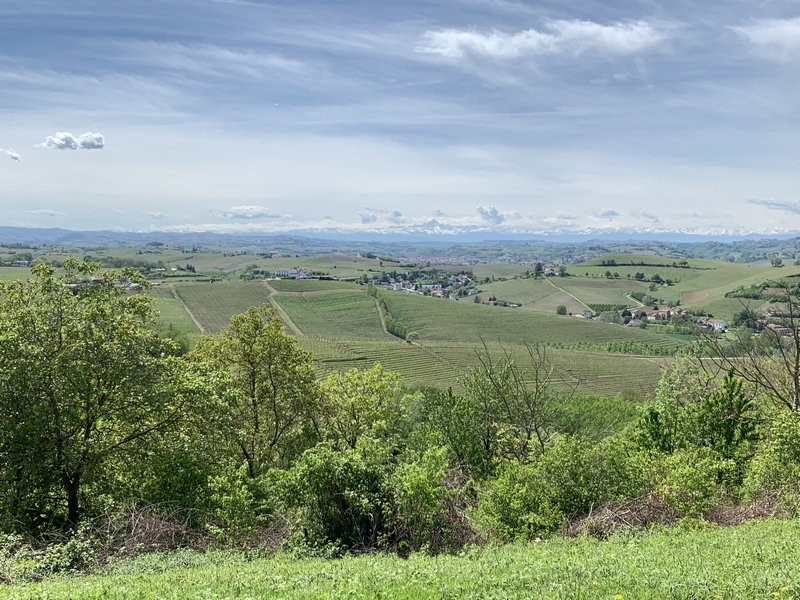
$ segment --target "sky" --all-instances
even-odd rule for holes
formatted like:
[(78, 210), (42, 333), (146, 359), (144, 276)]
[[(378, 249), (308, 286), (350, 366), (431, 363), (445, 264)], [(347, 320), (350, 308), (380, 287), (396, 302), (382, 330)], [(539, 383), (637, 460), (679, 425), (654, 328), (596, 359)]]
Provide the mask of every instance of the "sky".
[(0, 224), (85, 230), (259, 232), (431, 235), (450, 239), (469, 233), (533, 235), (676, 232), (709, 235), (782, 234), (800, 232), (800, 0), (672, 0), (563, 1), (485, 0), (321, 1), (203, 0), (5, 0), (0, 3)]

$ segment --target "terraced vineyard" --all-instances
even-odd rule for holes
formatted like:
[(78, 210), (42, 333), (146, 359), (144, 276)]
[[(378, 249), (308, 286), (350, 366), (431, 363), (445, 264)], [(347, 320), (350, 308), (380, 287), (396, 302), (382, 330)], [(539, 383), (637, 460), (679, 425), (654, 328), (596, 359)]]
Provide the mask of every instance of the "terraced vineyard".
[(276, 280), (271, 280), (267, 283), (278, 292), (301, 292), (322, 291), (344, 289), (356, 290), (360, 287), (355, 283), (326, 280), (305, 280), (280, 279)]
[(281, 296), (274, 298), (304, 334), (319, 337), (350, 337), (358, 339), (385, 339), (389, 336), (384, 333), (374, 299), (364, 292), (355, 291), (305, 296)]
[[(468, 373), (469, 369), (480, 365), (479, 355), (486, 351), (480, 343), (419, 343), (357, 341), (346, 339), (329, 339), (304, 337), (299, 340), (302, 346), (313, 354), (323, 374), (335, 370), (345, 371), (354, 368), (369, 368), (379, 361), (385, 368), (401, 373), (409, 387), (430, 386), (444, 389), (451, 387), (458, 392), (463, 390), (460, 380)], [(562, 380), (566, 383), (560, 389), (575, 388), (578, 393), (612, 397), (627, 391), (643, 397), (652, 394), (660, 377), (661, 366), (669, 365), (669, 359), (652, 359), (628, 356), (615, 356), (603, 353), (548, 349), (547, 358), (554, 370), (554, 380)], [(523, 368), (527, 359), (524, 348), (489, 344), (487, 348), (493, 360), (500, 360), (504, 355), (504, 350), (512, 350), (515, 358)]]
[(268, 303), (268, 295), (266, 286), (261, 281), (244, 281), (240, 282), (213, 283), (193, 283), (175, 286), (176, 291), (191, 312), (209, 333), (215, 333), (227, 327), (232, 315), (246, 311), (249, 307)]
[(400, 293), (386, 293), (384, 297), (393, 317), (405, 325), (409, 331), (417, 331), (421, 341), (493, 342), (520, 343), (600, 344), (634, 342), (657, 349), (675, 349), (681, 344), (673, 339), (633, 328), (571, 317), (562, 317), (533, 311), (477, 305), (468, 301), (453, 302)]
[(188, 335), (191, 339), (195, 339), (199, 338), (201, 333), (189, 315), (178, 300), (174, 298), (169, 287), (154, 287), (149, 294), (154, 298), (154, 305), (158, 313), (158, 321), (159, 327), (164, 328), (172, 327), (176, 331)]

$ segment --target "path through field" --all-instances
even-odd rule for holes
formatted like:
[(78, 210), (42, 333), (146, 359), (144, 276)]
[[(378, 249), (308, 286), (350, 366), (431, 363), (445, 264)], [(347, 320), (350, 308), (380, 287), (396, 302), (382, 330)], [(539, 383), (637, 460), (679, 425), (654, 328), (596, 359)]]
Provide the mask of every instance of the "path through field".
[(552, 279), (548, 278), (547, 281), (554, 287), (562, 292), (564, 292), (589, 310), (591, 310), (591, 308), (579, 298), (573, 294), (566, 290), (560, 287), (553, 283)]
[(189, 309), (185, 302), (183, 300), (177, 293), (173, 285), (169, 285), (170, 290), (173, 296), (179, 303), (194, 323), (197, 326), (201, 333), (206, 333), (206, 331), (202, 324), (198, 320)]
[[(268, 299), (270, 303), (276, 310), (286, 326), (288, 326), (296, 336), (303, 338), (304, 334), (302, 331), (292, 320), (275, 298), (279, 293), (265, 280), (264, 283), (268, 291)], [(314, 292), (305, 292), (309, 294)]]

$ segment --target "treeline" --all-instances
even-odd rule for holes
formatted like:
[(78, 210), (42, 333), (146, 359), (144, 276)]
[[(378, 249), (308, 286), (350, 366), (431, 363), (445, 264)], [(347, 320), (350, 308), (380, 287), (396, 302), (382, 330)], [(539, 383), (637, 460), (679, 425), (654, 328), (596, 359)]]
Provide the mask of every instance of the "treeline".
[[(32, 575), (90, 567), (110, 557), (181, 545), (287, 548), (300, 555), (337, 556), (350, 552), (444, 552), (487, 541), (531, 540), (575, 528), (605, 537), (626, 519), (598, 519), (635, 500), (643, 508), (636, 523), (671, 523), (678, 519), (715, 519), (766, 497), (771, 511), (793, 512), (800, 503), (800, 409), (789, 388), (762, 388), (751, 371), (717, 378), (691, 356), (681, 357), (662, 379), (655, 398), (631, 414), (631, 399), (617, 406), (578, 398), (570, 378), (554, 370), (543, 347), (525, 347), (493, 359), (489, 351), (479, 354), (479, 365), (463, 378), (463, 393), (436, 390), (406, 391), (399, 376), (378, 366), (318, 378), (312, 358), (287, 334), (280, 320), (265, 305), (231, 317), (230, 327), (186, 353), (153, 330), (153, 308), (146, 295), (127, 295), (112, 284), (69, 288), (70, 281), (93, 274), (98, 266), (69, 259), (61, 276), (47, 265), (35, 265), (31, 281), (0, 282), (0, 517), (2, 569), (21, 569)], [(146, 287), (145, 279), (130, 270), (104, 278), (110, 282), (124, 275)], [(777, 375), (782, 365), (767, 355), (759, 365)], [(769, 381), (770, 386), (791, 386), (792, 377)], [(628, 410), (625, 422), (613, 421)]]

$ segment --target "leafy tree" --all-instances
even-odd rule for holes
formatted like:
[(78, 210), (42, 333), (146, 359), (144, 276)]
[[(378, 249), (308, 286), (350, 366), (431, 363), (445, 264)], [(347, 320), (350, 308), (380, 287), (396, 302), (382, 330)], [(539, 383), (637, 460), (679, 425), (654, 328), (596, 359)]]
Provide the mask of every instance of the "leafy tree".
[(560, 277), (564, 277), (568, 276), (567, 267), (561, 264), (558, 268), (558, 276)]
[(567, 313), (567, 309), (565, 305), (559, 305), (556, 309), (556, 314), (559, 315), (566, 315)]
[(366, 436), (376, 439), (385, 439), (399, 435), (407, 418), (407, 399), (400, 388), (401, 378), (399, 374), (387, 371), (378, 363), (368, 370), (353, 369), (345, 373), (334, 371), (327, 377), (322, 386), (323, 411), (327, 436), (333, 440), (335, 445), (355, 449), (359, 439)]
[(278, 464), (286, 464), (314, 442), (318, 436), (319, 389), (311, 355), (300, 347), (294, 339), (286, 334), (282, 322), (268, 306), (262, 305), (232, 317), (229, 328), (223, 331), (218, 339), (207, 338), (198, 345), (194, 355), (200, 360), (210, 361), (211, 365), (229, 377), (231, 390), (226, 399), (227, 405), (226, 417), (223, 426), (239, 451), (251, 478), (259, 477), (269, 467)]
[(117, 282), (123, 276), (145, 287), (146, 283), (134, 270), (104, 273), (102, 279), (91, 284), (82, 282), (96, 271), (98, 265), (67, 258), (60, 276), (49, 266), (40, 263), (31, 269), (35, 279), (0, 283), (0, 443), (0, 487), (18, 515), (56, 517), (66, 507), (66, 522), (75, 525), (85, 505), (84, 486), (101, 483), (110, 461), (154, 433), (173, 427), (183, 416), (196, 383), (173, 355), (173, 346), (152, 331), (153, 313), (150, 300), (144, 295), (128, 296)]
[(543, 266), (540, 262), (536, 262), (534, 266), (534, 276), (535, 278), (539, 278), (543, 276), (544, 270)]
[(771, 263), (772, 267), (783, 267), (783, 262), (781, 258), (779, 257), (774, 257), (771, 259)]

